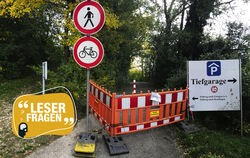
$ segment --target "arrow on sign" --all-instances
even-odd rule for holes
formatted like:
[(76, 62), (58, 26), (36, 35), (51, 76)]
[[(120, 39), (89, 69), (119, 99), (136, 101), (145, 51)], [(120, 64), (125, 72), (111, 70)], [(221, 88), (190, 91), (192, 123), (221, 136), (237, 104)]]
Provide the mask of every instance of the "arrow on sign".
[(191, 99), (196, 100), (200, 98), (198, 98), (194, 97)]
[(235, 83), (237, 81), (234, 77), (232, 80), (228, 80), (228, 82), (232, 82)]

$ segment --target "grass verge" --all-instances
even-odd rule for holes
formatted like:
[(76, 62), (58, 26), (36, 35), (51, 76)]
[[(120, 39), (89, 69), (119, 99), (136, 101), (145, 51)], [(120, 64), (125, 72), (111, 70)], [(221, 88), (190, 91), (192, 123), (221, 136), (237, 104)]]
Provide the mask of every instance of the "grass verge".
[(25, 94), (37, 92), (41, 90), (41, 84), (38, 80), (38, 79), (31, 77), (26, 77), (28, 78), (14, 80), (2, 81), (0, 84), (0, 140), (0, 157), (7, 158), (23, 157), (27, 155), (39, 147), (43, 145), (51, 143), (54, 140), (60, 136), (43, 136), (33, 139), (27, 140), (18, 138), (13, 134), (11, 126), (12, 105), (16, 97)]
[(184, 148), (185, 152), (185, 156), (189, 158), (249, 158), (250, 156), (250, 137), (244, 136), (234, 135), (227, 133), (223, 131), (216, 131), (203, 128), (197, 132), (192, 134), (187, 134), (184, 130), (177, 128), (177, 132), (178, 140), (182, 147)]

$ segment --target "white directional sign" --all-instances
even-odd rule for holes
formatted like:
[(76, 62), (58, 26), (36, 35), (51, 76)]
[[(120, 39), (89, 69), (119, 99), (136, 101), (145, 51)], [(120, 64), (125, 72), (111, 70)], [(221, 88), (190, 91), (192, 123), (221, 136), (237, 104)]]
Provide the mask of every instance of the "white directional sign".
[(240, 110), (240, 60), (216, 60), (212, 61), (188, 61), (188, 71), (189, 93), (190, 109), (193, 111), (215, 111), (236, 110)]
[(77, 41), (74, 47), (74, 53), (73, 53), (75, 61), (81, 66), (87, 68), (92, 68), (98, 65), (102, 60), (104, 55), (104, 51), (103, 47), (101, 43), (97, 38), (91, 37), (83, 37)]
[(103, 27), (105, 20), (105, 14), (104, 10), (100, 4), (94, 1), (86, 1), (82, 2), (75, 8), (73, 18), (74, 16), (74, 23), (78, 30), (84, 34), (93, 34), (97, 32)]

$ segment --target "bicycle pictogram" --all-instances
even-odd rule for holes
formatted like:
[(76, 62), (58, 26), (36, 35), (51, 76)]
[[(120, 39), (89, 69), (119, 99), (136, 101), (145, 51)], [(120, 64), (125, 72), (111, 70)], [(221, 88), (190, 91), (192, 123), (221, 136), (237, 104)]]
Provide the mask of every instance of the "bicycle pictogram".
[[(96, 58), (97, 56), (97, 52), (93, 50), (92, 51), (93, 47), (87, 48), (87, 46), (84, 46), (83, 50), (79, 52), (79, 57), (81, 58), (85, 58), (86, 56), (86, 54), (90, 56), (92, 58)], [(89, 52), (86, 51), (89, 50)]]

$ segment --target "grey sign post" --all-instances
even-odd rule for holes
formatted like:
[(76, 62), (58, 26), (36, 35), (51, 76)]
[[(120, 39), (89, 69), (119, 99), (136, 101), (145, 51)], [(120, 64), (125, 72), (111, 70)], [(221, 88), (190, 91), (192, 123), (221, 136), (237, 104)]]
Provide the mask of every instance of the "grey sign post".
[(243, 136), (243, 115), (242, 100), (242, 76), (241, 63), (241, 59), (240, 59), (239, 64), (240, 65), (239, 68), (240, 77), (239, 75), (240, 79), (239, 83), (240, 81), (240, 102), (241, 116), (241, 136)]
[(42, 94), (45, 94), (45, 80), (47, 80), (47, 61), (46, 61), (42, 63)]
[(87, 69), (87, 95), (86, 93), (87, 98), (86, 101), (87, 99), (86, 110), (86, 132), (88, 132), (88, 126), (89, 128), (88, 124), (89, 120), (89, 115), (88, 117), (89, 113), (89, 88), (90, 90), (89, 81), (90, 71), (91, 70)]

